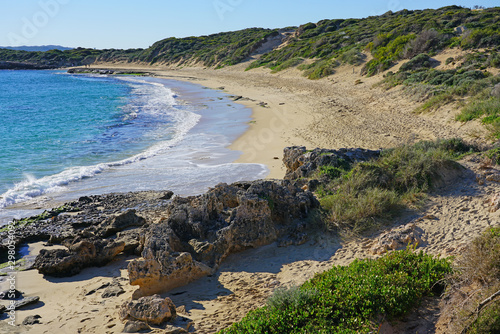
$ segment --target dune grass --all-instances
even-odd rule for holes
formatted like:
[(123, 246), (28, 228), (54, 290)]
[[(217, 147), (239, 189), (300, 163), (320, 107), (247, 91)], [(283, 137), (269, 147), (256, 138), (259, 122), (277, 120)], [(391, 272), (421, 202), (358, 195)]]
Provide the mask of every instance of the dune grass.
[(420, 201), (440, 177), (440, 173), (447, 169), (460, 168), (453, 160), (465, 153), (469, 152), (472, 148), (459, 139), (439, 140), (434, 142), (424, 141), (411, 146), (407, 145), (383, 151), (379, 159), (358, 163), (349, 170), (343, 169), (336, 169), (332, 175), (339, 175), (318, 190), (318, 194), (323, 208), (327, 214), (326, 224), (331, 228), (350, 229), (356, 231), (361, 231), (372, 228), (374, 224), (382, 220), (391, 218), (402, 208), (418, 205)]

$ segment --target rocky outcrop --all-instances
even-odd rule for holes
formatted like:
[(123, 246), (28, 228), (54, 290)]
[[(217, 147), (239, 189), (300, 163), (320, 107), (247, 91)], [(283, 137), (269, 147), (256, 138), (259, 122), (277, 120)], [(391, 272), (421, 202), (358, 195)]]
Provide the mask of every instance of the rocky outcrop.
[(215, 271), (222, 260), (230, 254), (249, 248), (262, 246), (286, 238), (303, 242), (307, 225), (305, 221), (309, 212), (320, 205), (311, 192), (304, 191), (285, 180), (277, 181), (260, 180), (252, 182), (241, 182), (230, 185), (220, 184), (205, 194), (186, 198), (176, 197), (166, 209), (165, 218), (157, 224), (153, 224), (146, 229), (143, 245), (142, 258), (128, 263), (129, 278), (132, 285), (137, 285), (141, 288), (134, 294), (134, 298), (171, 289), (185, 284)]
[(106, 264), (124, 250), (125, 244), (122, 242), (116, 242), (112, 240), (102, 239), (85, 239), (81, 240), (75, 239), (72, 244), (68, 245), (68, 250), (59, 249), (55, 250), (50, 250), (42, 249), (35, 261), (34, 266), (41, 274), (57, 277), (65, 277), (74, 275), (78, 273), (84, 268), (94, 266), (101, 266)]
[[(110, 75), (116, 75), (131, 74), (131, 71), (117, 70), (108, 69), (90, 68), (72, 68), (67, 71), (67, 73), (74, 74), (84, 74), (89, 73), (93, 74)], [(154, 76), (154, 74), (149, 72), (137, 71), (134, 70), (133, 73), (135, 75)]]
[(321, 149), (318, 148), (310, 151), (306, 150), (306, 147), (300, 146), (293, 146), (284, 149), (284, 153), (283, 162), (286, 168), (286, 173), (284, 178), (287, 180), (298, 180), (302, 178), (310, 178), (322, 166), (331, 166), (341, 168), (359, 161), (367, 161), (371, 159), (376, 158), (380, 155), (380, 151), (367, 150), (358, 148), (354, 149), (345, 149), (345, 148), (337, 150)]
[(176, 318), (176, 311), (175, 306), (169, 298), (162, 298), (158, 295), (151, 296), (143, 297), (136, 300), (124, 302), (119, 311), (119, 316), (122, 321), (130, 319), (135, 320), (144, 321), (144, 322), (158, 325)]
[(150, 326), (144, 322), (140, 321), (136, 321), (131, 320), (127, 321), (123, 330), (122, 333), (135, 333), (142, 332), (147, 331), (145, 332), (150, 332), (151, 330)]
[[(136, 249), (139, 245), (137, 227), (159, 215), (170, 202), (172, 191), (143, 191), (118, 194), (112, 194), (93, 196), (85, 196), (75, 201), (70, 202), (61, 207), (46, 211), (39, 215), (24, 219), (15, 221), (14, 240), (16, 245), (23, 243), (45, 241), (54, 244), (61, 244), (79, 237), (87, 238), (94, 237), (114, 237), (114, 233), (120, 235), (120, 240), (126, 242), (125, 251), (131, 253), (140, 253), (141, 249)], [(0, 232), (0, 258), (7, 258), (8, 232)]]
[(495, 212), (499, 210), (500, 208), (500, 192), (495, 194), (488, 200), (489, 207), (490, 205), (490, 210), (491, 212)]

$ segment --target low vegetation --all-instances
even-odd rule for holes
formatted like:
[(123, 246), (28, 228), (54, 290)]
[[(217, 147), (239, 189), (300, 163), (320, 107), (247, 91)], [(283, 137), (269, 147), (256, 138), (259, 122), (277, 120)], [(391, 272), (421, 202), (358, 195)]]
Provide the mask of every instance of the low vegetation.
[(240, 322), (221, 332), (225, 334), (244, 333), (365, 333), (376, 331), (383, 320), (393, 320), (399, 318), (418, 305), (422, 297), (440, 293), (444, 286), (439, 283), (451, 270), (450, 262), (445, 259), (438, 259), (410, 249), (394, 252), (376, 260), (356, 260), (348, 266), (336, 266), (325, 272), (317, 275), (300, 287), (292, 287), (288, 289), (277, 289), (269, 299), (265, 307), (252, 311)]
[[(303, 60), (309, 60), (315, 63), (315, 69), (305, 76), (315, 79), (330, 75), (337, 62), (357, 66), (365, 63), (365, 53), (371, 53), (372, 59), (364, 65), (362, 73), (372, 75), (391, 68), (400, 59), (410, 59), (424, 53), (431, 55), (445, 48), (452, 47), (459, 47), (463, 49), (497, 48), (500, 43), (500, 29), (498, 24), (500, 16), (500, 7), (473, 10), (458, 6), (447, 6), (439, 9), (390, 11), (380, 16), (372, 16), (362, 19), (344, 19), (322, 20), (316, 23), (309, 23), (296, 27), (289, 27), (281, 29), (271, 29), (253, 28), (198, 37), (168, 38), (157, 42), (147, 49), (118, 50), (114, 49), (99, 50), (79, 48), (65, 51), (53, 50), (45, 52), (31, 52), (0, 49), (0, 61), (17, 61), (56, 66), (80, 65), (95, 61), (145, 62), (150, 64), (161, 63), (182, 65), (195, 63), (213, 67), (229, 66), (248, 60), (250, 55), (267, 41), (280, 35), (285, 43), (282, 47), (263, 54), (260, 58), (250, 64), (249, 69), (261, 66), (266, 66), (276, 71), (300, 65)], [(464, 62), (473, 64), (478, 62), (483, 65), (474, 65), (478, 70), (485, 66), (498, 67), (500, 60), (496, 49), (495, 53), (488, 52), (479, 52)]]
[[(385, 79), (379, 84), (387, 89), (397, 86), (402, 85), (405, 91), (415, 100), (423, 103), (416, 111), (421, 112), (431, 111), (450, 103), (455, 102), (462, 105), (461, 113), (456, 116), (456, 121), (467, 122), (478, 118), (490, 131), (491, 137), (500, 139), (500, 76), (494, 76), (483, 68), (498, 65), (497, 60), (498, 54), (491, 51), (487, 57), (484, 53), (471, 54), (460, 59), (455, 68), (447, 70), (439, 70), (432, 68), (432, 64), (429, 56), (425, 54), (418, 55), (402, 66), (397, 73), (389, 72), (385, 75)], [(450, 60), (450, 64), (456, 60)]]
[(0, 61), (8, 61), (35, 64), (42, 66), (52, 67), (79, 66), (92, 63), (96, 60), (99, 55), (106, 52), (106, 50), (99, 50), (83, 48), (76, 48), (74, 49), (61, 51), (56, 49), (43, 52), (39, 51), (27, 51), (4, 49), (0, 49)]
[(319, 171), (320, 176), (327, 175), (331, 179), (317, 190), (323, 208), (327, 213), (327, 224), (331, 228), (347, 229), (355, 231), (361, 231), (371, 228), (374, 224), (393, 217), (401, 208), (418, 205), (420, 201), (445, 171), (460, 168), (453, 160), (465, 153), (469, 152), (474, 149), (459, 139), (420, 142), (412, 146), (407, 145), (383, 151), (380, 158), (372, 161), (358, 163), (352, 166), (345, 165), (338, 167), (322, 166)]
[[(373, 59), (364, 65), (362, 73), (370, 76), (389, 69), (398, 61), (402, 59), (409, 59), (424, 53), (432, 54), (448, 47), (460, 47), (465, 49), (498, 47), (500, 40), (500, 31), (498, 24), (500, 8), (490, 8), (478, 11), (456, 6), (449, 6), (434, 10), (418, 10), (414, 11), (404, 10), (397, 12), (388, 12), (380, 16), (374, 16), (362, 19), (330, 20), (323, 20), (316, 23), (308, 23), (299, 27), (294, 35), (288, 39), (286, 46), (265, 54), (258, 60), (252, 63), (248, 68), (254, 68), (259, 66), (276, 67), (290, 59), (297, 58), (310, 59), (316, 61), (331, 61), (335, 59), (340, 62), (355, 65), (361, 65), (364, 61), (361, 51), (371, 52)], [(498, 63), (498, 56), (489, 57), (489, 53), (483, 57), (491, 58), (491, 63)], [(330, 71), (323, 71), (322, 76), (329, 75)]]
[(452, 322), (453, 330), (463, 333), (500, 333), (500, 227), (494, 227), (487, 230), (470, 245), (455, 262), (453, 266), (454, 271), (448, 278), (448, 288), (446, 294), (448, 302), (446, 313), (452, 315)]

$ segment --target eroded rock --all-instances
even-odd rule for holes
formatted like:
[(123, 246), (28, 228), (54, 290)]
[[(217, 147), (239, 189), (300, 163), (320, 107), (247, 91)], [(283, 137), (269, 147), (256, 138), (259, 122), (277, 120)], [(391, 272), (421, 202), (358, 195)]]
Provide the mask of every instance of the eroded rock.
[(38, 296), (34, 296), (32, 297), (26, 297), (14, 303), (13, 309), (17, 310), (29, 305), (38, 303), (40, 299)]
[(176, 197), (167, 208), (165, 218), (157, 224), (150, 225), (145, 231), (144, 244), (141, 259), (130, 262), (128, 268), (131, 285), (139, 285), (140, 289), (134, 294), (134, 298), (171, 289), (183, 285), (215, 271), (222, 260), (230, 254), (254, 247), (259, 247), (286, 238), (297, 237), (297, 243), (304, 243), (305, 219), (310, 211), (320, 206), (313, 194), (302, 190), (286, 180), (276, 181), (261, 180), (252, 182), (241, 182), (230, 185), (220, 184), (205, 194), (186, 198)]
[(31, 315), (33, 316), (28, 316), (23, 320), (22, 325), (27, 325), (31, 326), (36, 324), (40, 324), (39, 318), (40, 320), (41, 316), (39, 315)]
[(61, 249), (53, 250), (41, 250), (35, 261), (34, 266), (41, 274), (57, 277), (68, 277), (79, 273), (84, 268), (94, 266), (101, 266), (106, 264), (115, 258), (120, 253), (124, 250), (125, 244), (122, 242), (116, 242), (112, 240), (102, 239), (87, 239), (79, 240), (77, 237), (72, 243), (68, 244), (68, 250)]
[(119, 311), (119, 316), (122, 321), (129, 319), (142, 321), (153, 324), (159, 325), (175, 318), (176, 314), (175, 306), (169, 298), (162, 298), (158, 295), (152, 295), (123, 303)]
[(500, 208), (500, 192), (495, 194), (494, 194), (488, 202), (490, 203), (488, 203), (490, 206), (490, 212), (495, 212), (499, 210)]
[(132, 209), (109, 218), (100, 224), (97, 228), (97, 235), (101, 237), (105, 238), (131, 227), (138, 227), (142, 226), (146, 222), (144, 218), (137, 215), (135, 210)]

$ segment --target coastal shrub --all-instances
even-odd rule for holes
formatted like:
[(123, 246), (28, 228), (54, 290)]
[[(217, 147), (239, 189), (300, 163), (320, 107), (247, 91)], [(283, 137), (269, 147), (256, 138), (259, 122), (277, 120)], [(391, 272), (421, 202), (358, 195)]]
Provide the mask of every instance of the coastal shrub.
[(486, 125), (489, 129), (492, 136), (496, 138), (500, 138), (500, 98), (494, 97), (492, 96), (485, 100), (477, 99), (473, 101), (468, 104), (462, 109), (461, 113), (456, 116), (457, 121), (466, 122), (475, 119), (482, 118), (482, 123)]
[(357, 49), (353, 48), (341, 54), (338, 58), (338, 60), (344, 64), (348, 64), (352, 65), (357, 66), (361, 65), (366, 57), (366, 56)]
[(372, 54), (374, 58), (366, 64), (362, 71), (362, 72), (368, 76), (372, 76), (388, 69), (393, 65), (396, 60), (400, 59), (408, 42), (416, 38), (416, 34), (412, 33), (411, 34), (398, 36), (391, 41), (392, 34), (380, 35), (377, 37), (385, 40), (390, 40), (384, 47), (385, 42), (379, 42), (380, 46), (373, 49)]
[(313, 175), (313, 177), (318, 179), (323, 178), (331, 179), (330, 180), (338, 178), (343, 175), (347, 172), (351, 170), (352, 165), (344, 159), (340, 158), (335, 161), (334, 165), (323, 165), (319, 167), (318, 172)]
[(295, 57), (290, 59), (289, 59), (277, 66), (275, 66), (271, 67), (272, 71), (272, 73), (275, 73), (280, 71), (291, 67), (295, 67), (301, 64), (304, 60), (304, 59), (299, 57)]
[(440, 172), (444, 169), (459, 168), (453, 160), (474, 149), (459, 139), (450, 140), (439, 140), (434, 142), (424, 141), (411, 145), (407, 145), (382, 151), (381, 156), (375, 160), (355, 164), (349, 172), (343, 172), (341, 176), (332, 180), (321, 188), (321, 194), (320, 202), (328, 217), (326, 224), (331, 228), (336, 228), (360, 231), (371, 228), (373, 224), (379, 221), (394, 216), (400, 208), (417, 204), (432, 187), (434, 182), (439, 179)]
[(494, 148), (485, 152), (484, 155), (489, 159), (490, 159), (493, 164), (495, 164), (500, 165), (500, 147), (496, 147), (498, 148)]
[(449, 302), (446, 310), (453, 318), (454, 330), (464, 333), (495, 333), (500, 332), (500, 295), (491, 299), (489, 302), (483, 303), (489, 297), (494, 296), (500, 292), (500, 226), (489, 228), (473, 241), (461, 254), (453, 264), (453, 272), (447, 277), (448, 285), (446, 295)]
[(436, 30), (430, 29), (432, 30), (427, 30), (423, 31), (405, 47), (403, 55), (404, 58), (412, 58), (420, 54), (427, 52), (431, 50), (437, 46), (439, 42), (439, 34)]
[(431, 62), (431, 58), (426, 54), (419, 54), (411, 59), (411, 60), (401, 66), (400, 71), (412, 71), (424, 68), (429, 68), (432, 66)]
[(437, 94), (436, 95), (436, 91), (433, 92), (433, 96), (430, 98), (423, 104), (418, 108), (415, 110), (418, 112), (423, 112), (428, 111), (435, 110), (441, 107), (454, 101), (455, 101), (455, 96), (449, 91), (445, 90), (441, 92)]
[(308, 65), (303, 65), (298, 68), (303, 70), (305, 76), (312, 80), (317, 80), (335, 73), (335, 69), (340, 64), (334, 59), (327, 60), (320, 60)]
[(496, 97), (500, 95), (494, 87), (500, 83), (500, 76), (494, 76), (487, 72), (478, 70), (475, 61), (479, 64), (483, 61), (490, 61), (487, 59), (496, 59), (496, 54), (493, 51), (489, 52), (472, 54), (469, 58), (465, 57), (464, 66), (448, 70), (440, 70), (425, 67), (431, 64), (426, 62), (428, 59), (426, 55), (419, 55), (403, 65), (397, 73), (389, 73), (385, 75), (383, 80), (376, 85), (386, 89), (390, 89), (399, 85), (403, 85), (403, 89), (414, 101), (423, 102), (415, 111), (420, 112), (435, 110), (447, 104), (457, 101), (463, 101), (462, 97), (469, 97), (456, 120), (464, 122), (483, 117), (483, 123), (493, 137), (500, 138), (500, 122)]
[(285, 309), (291, 307), (297, 308), (304, 307), (318, 298), (318, 291), (315, 289), (302, 289), (294, 284), (293, 286), (289, 287), (280, 287), (276, 289), (273, 293), (268, 299), (266, 304), (269, 309)]
[(448, 259), (440, 259), (410, 249), (392, 252), (376, 260), (356, 260), (348, 266), (335, 266), (326, 272), (319, 274), (299, 287), (275, 292), (266, 306), (250, 312), (239, 322), (220, 332), (225, 334), (246, 333), (274, 333), (278, 334), (295, 333), (368, 333), (378, 328), (378, 319), (396, 320), (418, 305), (423, 296), (430, 296), (440, 292), (442, 285), (438, 283), (452, 270)]

